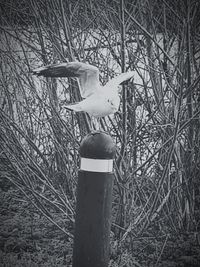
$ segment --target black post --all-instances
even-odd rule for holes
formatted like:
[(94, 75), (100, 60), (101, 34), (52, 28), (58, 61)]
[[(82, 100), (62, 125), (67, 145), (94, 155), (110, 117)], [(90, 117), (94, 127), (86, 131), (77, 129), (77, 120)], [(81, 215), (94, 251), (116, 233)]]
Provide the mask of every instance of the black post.
[(110, 237), (111, 213), (113, 179), (112, 166), (116, 148), (112, 138), (107, 134), (103, 132), (95, 132), (87, 135), (83, 140), (80, 147), (81, 164), (78, 179), (78, 181), (76, 215), (75, 226), (75, 234), (73, 254), (73, 267), (107, 267), (109, 262), (109, 249)]

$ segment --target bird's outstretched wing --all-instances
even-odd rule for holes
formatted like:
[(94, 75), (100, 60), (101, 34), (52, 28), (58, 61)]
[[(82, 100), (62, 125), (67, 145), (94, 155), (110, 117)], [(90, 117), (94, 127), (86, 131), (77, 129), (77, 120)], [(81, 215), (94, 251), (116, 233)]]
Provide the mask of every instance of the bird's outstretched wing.
[(70, 62), (68, 63), (62, 63), (44, 66), (36, 69), (32, 71), (32, 73), (39, 76), (50, 77), (75, 77), (79, 78), (80, 87), (81, 93), (81, 97), (86, 98), (98, 90), (99, 86), (99, 70), (95, 66), (88, 64), (80, 62)]
[(107, 90), (109, 90), (110, 87), (110, 89), (114, 88), (112, 89), (116, 90), (118, 85), (119, 85), (125, 81), (131, 79), (134, 75), (135, 74), (134, 71), (129, 71), (131, 72), (122, 73), (119, 75), (113, 78), (106, 83), (105, 88)]

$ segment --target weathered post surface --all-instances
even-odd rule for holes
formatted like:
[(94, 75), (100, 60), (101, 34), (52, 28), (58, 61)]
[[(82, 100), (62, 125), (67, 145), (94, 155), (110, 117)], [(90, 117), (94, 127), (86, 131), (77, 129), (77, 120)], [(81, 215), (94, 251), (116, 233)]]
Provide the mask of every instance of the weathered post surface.
[(73, 267), (107, 267), (109, 262), (109, 251), (111, 219), (111, 215), (113, 180), (113, 160), (115, 153), (116, 147), (111, 137), (107, 133), (101, 132), (95, 132), (87, 135), (83, 140), (80, 146), (80, 154), (81, 158), (80, 169), (78, 177), (77, 200), (75, 226), (75, 230), (73, 254)]

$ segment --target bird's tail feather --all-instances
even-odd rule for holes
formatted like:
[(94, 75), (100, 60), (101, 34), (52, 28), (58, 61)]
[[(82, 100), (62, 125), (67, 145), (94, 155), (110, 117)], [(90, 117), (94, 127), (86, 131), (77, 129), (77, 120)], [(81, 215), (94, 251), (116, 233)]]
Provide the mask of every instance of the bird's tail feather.
[(62, 107), (68, 110), (79, 112), (82, 111), (82, 110), (79, 104), (73, 104), (65, 106)]

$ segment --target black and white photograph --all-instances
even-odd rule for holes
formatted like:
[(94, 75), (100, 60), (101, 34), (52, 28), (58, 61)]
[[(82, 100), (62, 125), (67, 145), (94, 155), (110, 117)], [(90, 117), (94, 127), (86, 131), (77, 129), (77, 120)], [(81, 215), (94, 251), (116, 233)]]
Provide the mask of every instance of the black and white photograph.
[(0, 0), (0, 267), (200, 267), (200, 0), (16, 0)]

